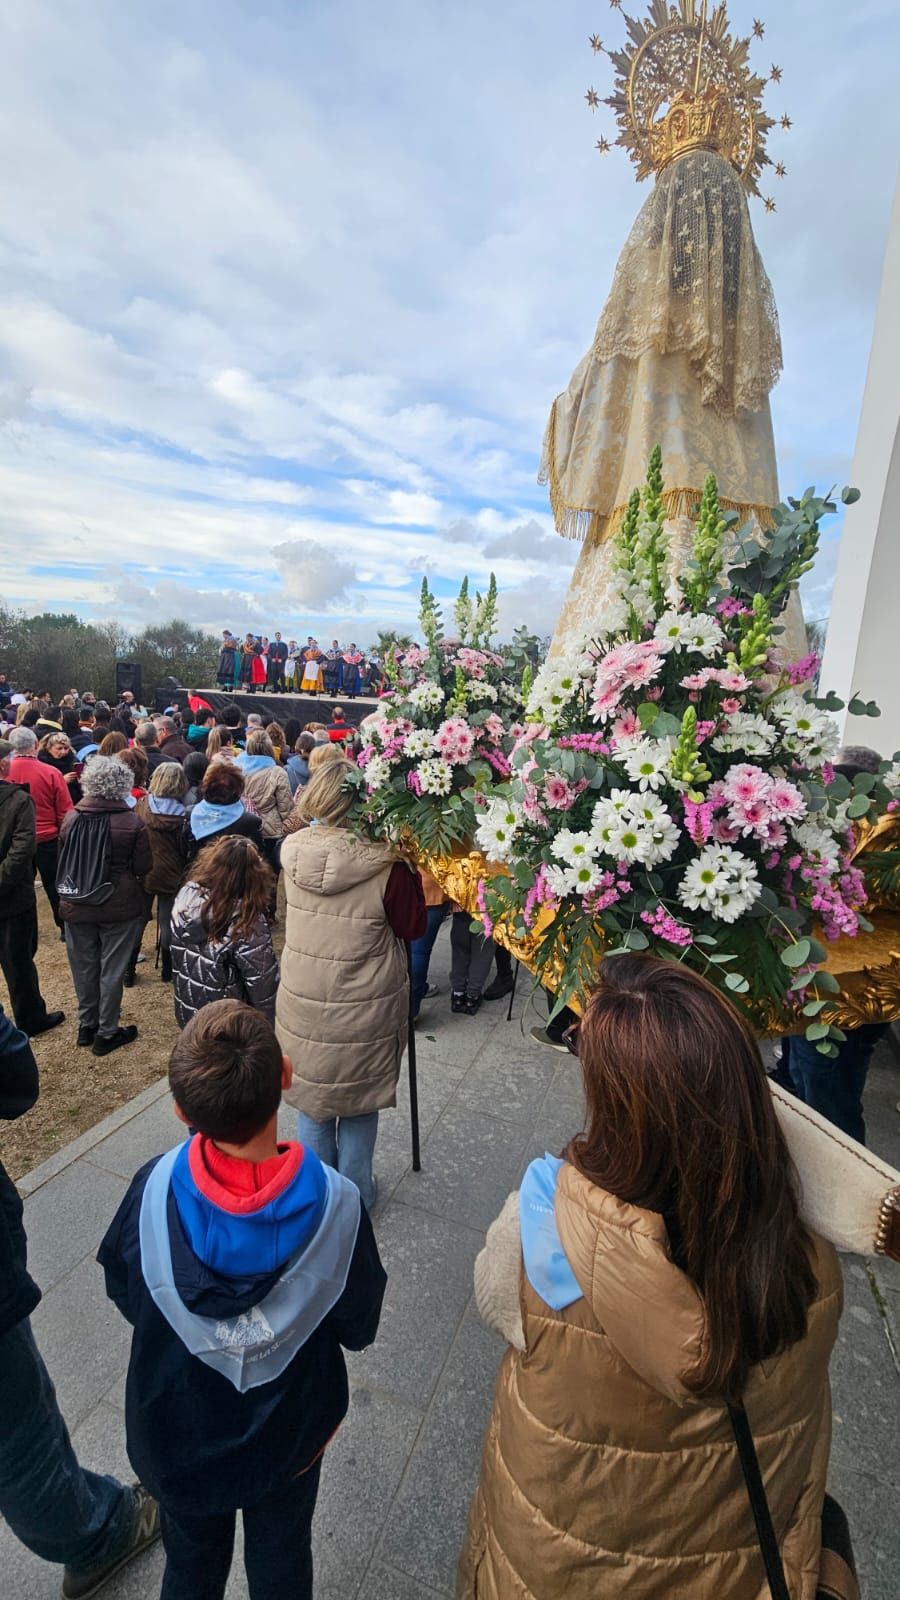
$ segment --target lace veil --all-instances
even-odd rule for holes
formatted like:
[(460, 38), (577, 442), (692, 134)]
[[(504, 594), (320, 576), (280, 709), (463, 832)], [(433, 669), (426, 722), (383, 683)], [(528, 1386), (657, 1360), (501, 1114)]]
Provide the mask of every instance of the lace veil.
[(724, 157), (698, 149), (685, 154), (661, 172), (634, 225), (620, 257), (610, 294), (597, 328), (593, 353), (602, 362), (619, 355), (634, 361), (648, 351), (686, 353), (701, 387), (702, 402), (726, 417), (740, 409), (759, 412), (782, 370), (782, 352), (774, 294), (753, 237), (746, 197), (738, 175)]

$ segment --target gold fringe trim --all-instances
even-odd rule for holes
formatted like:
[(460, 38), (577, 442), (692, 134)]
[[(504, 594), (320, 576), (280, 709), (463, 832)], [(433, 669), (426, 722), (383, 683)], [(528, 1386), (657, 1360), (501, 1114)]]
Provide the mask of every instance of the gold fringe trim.
[[(551, 507), (557, 531), (562, 537), (583, 541), (589, 538), (596, 543), (604, 543), (618, 532), (627, 507), (627, 502), (604, 512), (596, 508), (570, 505), (566, 502), (557, 467), (556, 440), (556, 405), (554, 401), (548, 426), (538, 482), (548, 483)], [(683, 516), (695, 521), (702, 498), (702, 486), (665, 489), (662, 496), (667, 521)], [(719, 495), (719, 505), (724, 510), (737, 512), (743, 523), (754, 517), (762, 531), (771, 532), (775, 526), (772, 507), (750, 502), (741, 502)]]

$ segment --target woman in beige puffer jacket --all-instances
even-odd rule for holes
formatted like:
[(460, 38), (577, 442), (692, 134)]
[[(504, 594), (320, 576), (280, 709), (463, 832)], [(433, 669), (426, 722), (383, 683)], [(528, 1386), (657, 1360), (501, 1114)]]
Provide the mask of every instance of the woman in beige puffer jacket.
[(272, 861), (275, 841), (281, 838), (284, 824), (291, 812), (292, 800), (289, 780), (285, 771), (276, 761), (272, 742), (263, 730), (254, 730), (248, 735), (245, 752), (235, 762), (245, 779), (244, 796), (260, 817), (265, 854)]
[(460, 1600), (768, 1600), (769, 1590), (726, 1402), (745, 1402), (792, 1600), (813, 1600), (818, 1580), (831, 1422), (828, 1366), (842, 1304), (840, 1271), (833, 1247), (807, 1231), (799, 1217), (792, 1170), (753, 1037), (735, 1011), (705, 981), (673, 962), (624, 955), (607, 961), (580, 1030), (579, 1051), (588, 1106), (586, 1131), (569, 1143), (563, 1158), (534, 1161), (492, 1230), (475, 1272), (479, 1308), (511, 1343), (500, 1369), (456, 1592)]
[(325, 763), (298, 794), (294, 809), (299, 828), (285, 837), (280, 854), (287, 909), (275, 1027), (283, 1049), (293, 1063), (293, 1083), (285, 1098), (299, 1110), (297, 1139), (358, 1185), (364, 1205), (371, 1209), (377, 1193), (372, 1164), (380, 1110), (395, 1105), (397, 1083), (408, 1031), (409, 987), (406, 941), (422, 936), (427, 923), (419, 873), (390, 844), (360, 838), (347, 827), (355, 800), (351, 763), (339, 760)]

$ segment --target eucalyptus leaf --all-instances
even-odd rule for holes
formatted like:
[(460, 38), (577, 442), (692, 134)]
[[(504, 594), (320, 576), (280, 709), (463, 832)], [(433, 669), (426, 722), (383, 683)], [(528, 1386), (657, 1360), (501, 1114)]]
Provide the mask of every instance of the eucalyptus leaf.
[(737, 993), (745, 993), (749, 991), (749, 984), (745, 978), (739, 973), (735, 972), (729, 972), (725, 974), (725, 985), (731, 991)]
[(780, 951), (780, 959), (782, 964), (793, 970), (806, 964), (809, 959), (811, 950), (811, 944), (809, 938), (801, 938), (800, 940)]
[(870, 808), (870, 798), (866, 795), (860, 794), (853, 797), (850, 801), (847, 808), (847, 816), (851, 819), (857, 819), (866, 815)]
[(815, 1021), (808, 1024), (805, 1034), (807, 1040), (811, 1042), (815, 1042), (828, 1036), (830, 1031), (830, 1024), (826, 1021)]
[(820, 1013), (829, 1002), (823, 998), (807, 1001), (802, 1008), (802, 1014), (807, 1016), (814, 1017)]
[(856, 503), (861, 497), (861, 492), (858, 488), (850, 486), (845, 486), (841, 493), (841, 500), (846, 505), (851, 505)]

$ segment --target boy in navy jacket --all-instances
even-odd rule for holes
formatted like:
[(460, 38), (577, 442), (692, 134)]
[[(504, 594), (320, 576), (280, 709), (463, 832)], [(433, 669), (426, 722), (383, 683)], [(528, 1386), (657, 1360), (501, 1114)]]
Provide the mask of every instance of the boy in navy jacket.
[(362, 1349), (375, 1338), (386, 1281), (369, 1219), (354, 1186), (297, 1143), (277, 1143), (277, 1108), (293, 1072), (262, 1014), (233, 1000), (203, 1007), (185, 1028), (170, 1057), (169, 1079), (178, 1116), (194, 1131), (191, 1139), (138, 1172), (99, 1250), (109, 1295), (134, 1327), (126, 1393), (127, 1453), (159, 1503), (167, 1562), (161, 1600), (221, 1600), (231, 1565), (236, 1509), (243, 1512), (246, 1569), (251, 1600), (301, 1600), (312, 1595), (311, 1525), (323, 1452), (347, 1411), (349, 1394), (343, 1348)]

